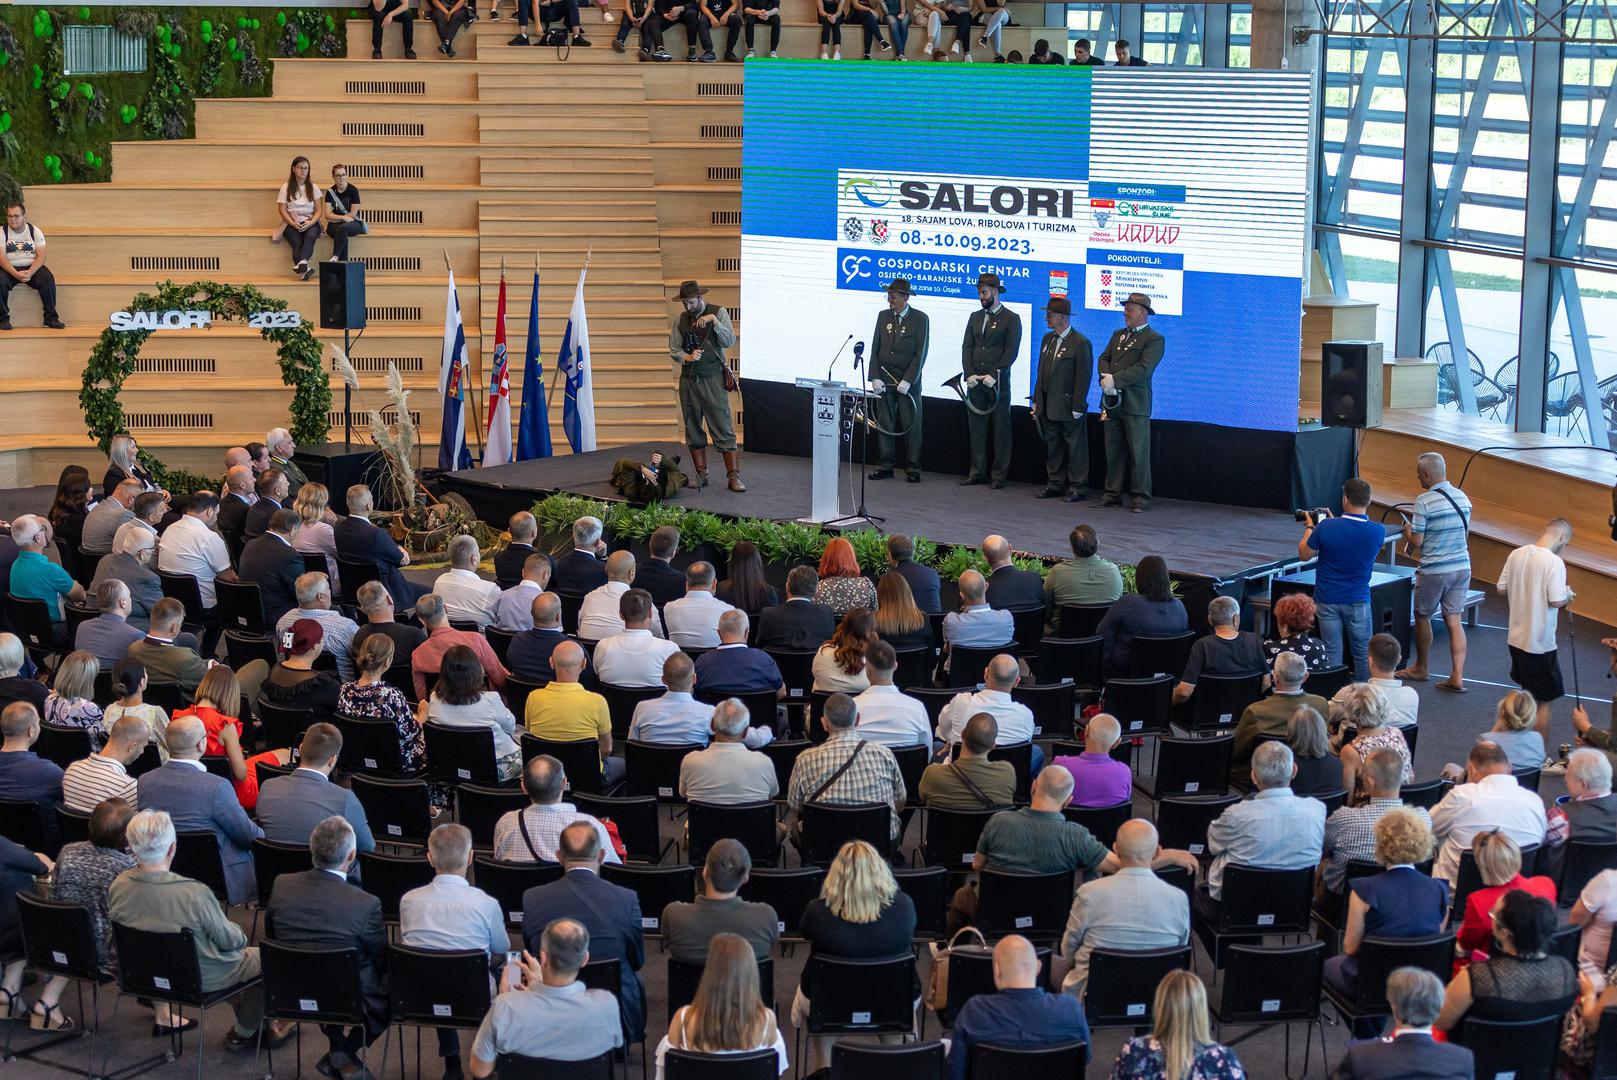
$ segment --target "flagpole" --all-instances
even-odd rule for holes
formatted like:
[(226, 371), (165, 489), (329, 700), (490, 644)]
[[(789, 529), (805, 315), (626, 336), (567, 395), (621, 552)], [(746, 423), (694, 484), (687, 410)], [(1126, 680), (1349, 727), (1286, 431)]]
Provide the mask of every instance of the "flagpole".
[[(477, 457), (481, 461), (483, 450), (482, 422), (480, 422), (481, 412), (477, 402), (476, 387), (471, 381), (469, 360), (463, 354), (459, 361), (461, 365), (461, 384), (468, 394), (468, 400), (474, 421), (473, 428), (478, 452)], [(447, 272), (452, 275), (452, 264), (446, 248), (442, 250)], [(479, 311), (480, 337), (481, 342), (481, 315)], [(465, 321), (463, 309), (462, 314), (462, 327)], [(463, 439), (464, 437), (464, 413), (463, 415)]]

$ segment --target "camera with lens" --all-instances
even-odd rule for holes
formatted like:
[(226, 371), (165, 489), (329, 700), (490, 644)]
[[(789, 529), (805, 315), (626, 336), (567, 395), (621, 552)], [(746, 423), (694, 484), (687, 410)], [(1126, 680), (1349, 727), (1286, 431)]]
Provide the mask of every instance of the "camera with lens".
[(1305, 523), (1316, 528), (1320, 522), (1333, 516), (1330, 509), (1322, 507), (1310, 509), (1299, 509), (1294, 511), (1294, 520), (1300, 523)]
[(683, 348), (685, 352), (689, 354), (698, 352), (700, 348), (705, 335), (692, 330), (685, 333), (683, 339)]

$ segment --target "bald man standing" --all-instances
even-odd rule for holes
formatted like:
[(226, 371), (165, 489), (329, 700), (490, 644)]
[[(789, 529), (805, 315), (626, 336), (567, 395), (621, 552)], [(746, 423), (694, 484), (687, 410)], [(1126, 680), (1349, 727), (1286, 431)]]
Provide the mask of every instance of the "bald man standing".
[(1020, 935), (1005, 936), (994, 948), (992, 968), (997, 993), (975, 995), (957, 1013), (947, 1056), (947, 1075), (953, 1080), (965, 1080), (972, 1045), (983, 1043), (1017, 1049), (1036, 1049), (1073, 1041), (1084, 1043), (1084, 1062), (1088, 1062), (1089, 1031), (1081, 1002), (1068, 994), (1048, 994), (1038, 985), (1039, 963), (1033, 944)]

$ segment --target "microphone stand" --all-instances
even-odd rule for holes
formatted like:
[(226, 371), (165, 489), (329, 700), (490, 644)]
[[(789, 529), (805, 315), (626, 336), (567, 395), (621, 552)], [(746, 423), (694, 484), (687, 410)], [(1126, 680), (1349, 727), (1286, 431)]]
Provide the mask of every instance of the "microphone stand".
[[(858, 443), (859, 494), (853, 514), (825, 523), (834, 526), (850, 525), (861, 520), (867, 522), (880, 533), (885, 532), (877, 522), (885, 522), (886, 518), (870, 514), (866, 505), (866, 491), (868, 479), (868, 427), (862, 423), (853, 423)], [(862, 347), (856, 348), (854, 356), (855, 369), (859, 376), (859, 388), (862, 395), (867, 392), (867, 381)], [(868, 417), (869, 399), (863, 396), (855, 400), (866, 402), (863, 406), (855, 405), (855, 417), (862, 408)], [(850, 464), (854, 462), (854, 446), (850, 445)]]

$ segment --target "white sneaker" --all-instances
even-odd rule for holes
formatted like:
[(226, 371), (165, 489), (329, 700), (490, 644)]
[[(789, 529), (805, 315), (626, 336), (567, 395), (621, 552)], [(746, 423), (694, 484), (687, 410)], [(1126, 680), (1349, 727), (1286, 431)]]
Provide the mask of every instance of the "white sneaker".
[(923, 51), (926, 56), (930, 57), (935, 50), (935, 42), (932, 40), (927, 40)]
[(769, 58), (778, 58), (778, 52), (773, 50), (769, 54)]
[(749, 48), (746, 53), (744, 57), (748, 59), (755, 58), (756, 54), (754, 50)]
[(823, 47), (820, 54), (820, 58), (822, 61), (830, 59), (829, 51)]
[(973, 62), (973, 58), (971, 54), (967, 52), (964, 57), (964, 62)]
[(962, 50), (958, 38), (952, 44), (950, 50), (951, 53), (958, 53)]
[(842, 59), (842, 54), (840, 48), (836, 48), (831, 59), (839, 61)]
[(609, 24), (615, 22), (616, 17), (611, 11), (603, 10), (601, 14), (602, 21)]

